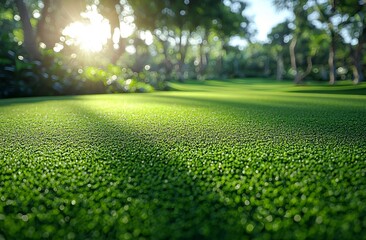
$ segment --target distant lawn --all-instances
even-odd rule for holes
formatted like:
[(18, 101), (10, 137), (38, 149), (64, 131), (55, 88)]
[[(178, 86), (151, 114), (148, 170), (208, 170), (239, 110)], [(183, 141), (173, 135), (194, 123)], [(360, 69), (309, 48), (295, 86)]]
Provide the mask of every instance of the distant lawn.
[(296, 87), (290, 83), (259, 80), (232, 80), (196, 82), (172, 85), (175, 91), (146, 94), (102, 95), (13, 99), (0, 100), (0, 239), (231, 239), (351, 239), (366, 239), (366, 84), (355, 86), (346, 83), (333, 87), (318, 85)]

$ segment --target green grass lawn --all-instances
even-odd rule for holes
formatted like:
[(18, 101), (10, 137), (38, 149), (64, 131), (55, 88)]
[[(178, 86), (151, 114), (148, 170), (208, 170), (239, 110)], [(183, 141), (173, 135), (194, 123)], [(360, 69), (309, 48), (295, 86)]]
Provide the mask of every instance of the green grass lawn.
[(101, 95), (15, 99), (0, 100), (0, 239), (248, 239), (302, 239), (306, 238), (329, 239), (366, 239), (366, 85), (340, 84), (334, 87), (319, 85), (295, 87), (291, 83), (254, 80), (194, 82), (172, 85), (175, 91), (144, 94)]

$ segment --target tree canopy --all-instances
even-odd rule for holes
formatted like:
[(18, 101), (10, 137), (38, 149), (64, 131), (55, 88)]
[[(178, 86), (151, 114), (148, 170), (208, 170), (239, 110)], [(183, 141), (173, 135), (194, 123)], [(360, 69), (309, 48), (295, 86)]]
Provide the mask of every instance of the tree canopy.
[[(364, 53), (366, 38), (365, 2), (356, 0), (339, 1), (335, 0), (273, 0), (273, 4), (279, 9), (288, 9), (294, 16), (273, 27), (265, 42), (256, 42), (252, 39), (256, 27), (245, 11), (249, 3), (244, 0), (150, 0), (68, 0), (64, 1), (48, 0), (13, 1), (7, 0), (0, 7), (1, 43), (3, 47), (0, 52), (1, 88), (0, 97), (39, 95), (49, 95), (103, 92), (146, 91), (152, 88), (165, 89), (169, 80), (246, 77), (274, 77), (279, 80), (293, 79), (295, 83), (302, 83), (308, 80), (327, 81), (333, 85), (337, 80), (352, 79), (356, 84), (364, 80), (366, 58)], [(235, 37), (243, 40), (244, 45), (235, 46), (231, 40)]]

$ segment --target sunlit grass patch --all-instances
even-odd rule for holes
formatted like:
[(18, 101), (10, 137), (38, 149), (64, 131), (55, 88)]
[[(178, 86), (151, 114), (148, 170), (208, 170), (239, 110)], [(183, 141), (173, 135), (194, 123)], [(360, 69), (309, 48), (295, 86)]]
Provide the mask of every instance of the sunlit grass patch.
[[(176, 91), (126, 95), (104, 95), (46, 98), (10, 99), (0, 101), (0, 237), (8, 239), (37, 238), (98, 239), (177, 239), (314, 238), (364, 238), (366, 226), (366, 180), (366, 124), (366, 95), (348, 93), (336, 94), (306, 92), (290, 83), (235, 80), (182, 84), (175, 84)], [(329, 90), (328, 86), (314, 86), (318, 89)]]

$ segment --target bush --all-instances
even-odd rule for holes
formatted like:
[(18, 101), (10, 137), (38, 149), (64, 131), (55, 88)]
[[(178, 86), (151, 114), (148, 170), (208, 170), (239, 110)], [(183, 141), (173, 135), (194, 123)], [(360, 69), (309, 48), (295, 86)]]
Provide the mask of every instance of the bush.
[(82, 67), (70, 67), (66, 59), (50, 50), (43, 52), (43, 57), (42, 61), (32, 61), (27, 58), (26, 54), (22, 54), (22, 49), (18, 47), (15, 51), (1, 52), (0, 59), (0, 98), (13, 97), (61, 95), (87, 94), (98, 93), (114, 93), (137, 92), (151, 92), (155, 89), (167, 89), (166, 81), (156, 72), (143, 70), (143, 72), (137, 73), (128, 68), (121, 67), (114, 65), (108, 65), (102, 68), (90, 66)]

